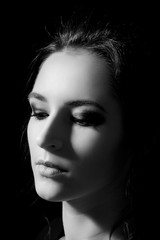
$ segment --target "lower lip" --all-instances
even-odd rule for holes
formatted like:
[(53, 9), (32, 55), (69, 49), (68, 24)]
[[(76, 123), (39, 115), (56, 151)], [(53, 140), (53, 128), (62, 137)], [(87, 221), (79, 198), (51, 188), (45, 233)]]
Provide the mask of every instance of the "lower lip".
[(42, 165), (37, 165), (38, 169), (38, 170), (41, 176), (48, 178), (56, 178), (62, 176), (66, 174), (66, 172), (64, 172), (58, 169), (45, 166), (41, 164)]

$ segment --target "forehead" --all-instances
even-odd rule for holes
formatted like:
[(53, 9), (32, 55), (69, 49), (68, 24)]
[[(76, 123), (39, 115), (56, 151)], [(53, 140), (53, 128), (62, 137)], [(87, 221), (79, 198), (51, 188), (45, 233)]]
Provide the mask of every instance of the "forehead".
[(38, 91), (43, 94), (47, 93), (47, 94), (51, 93), (52, 95), (61, 94), (64, 96), (70, 96), (78, 98), (86, 98), (90, 97), (99, 98), (106, 95), (107, 91), (109, 95), (110, 70), (105, 60), (96, 55), (85, 50), (66, 50), (54, 53), (47, 58), (42, 65), (34, 85), (34, 90)]

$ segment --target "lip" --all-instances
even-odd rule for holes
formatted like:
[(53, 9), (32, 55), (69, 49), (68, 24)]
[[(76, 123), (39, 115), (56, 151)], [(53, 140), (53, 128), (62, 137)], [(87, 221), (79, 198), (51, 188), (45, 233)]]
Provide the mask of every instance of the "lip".
[(44, 177), (51, 178), (58, 177), (63, 175), (66, 174), (67, 171), (64, 169), (63, 169), (59, 166), (54, 164), (53, 162), (49, 161), (39, 160), (36, 164), (39, 172), (41, 176), (42, 175)]

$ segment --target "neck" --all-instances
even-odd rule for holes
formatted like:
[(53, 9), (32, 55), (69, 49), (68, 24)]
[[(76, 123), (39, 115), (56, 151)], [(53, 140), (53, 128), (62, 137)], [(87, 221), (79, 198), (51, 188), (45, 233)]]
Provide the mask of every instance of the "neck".
[(80, 198), (76, 200), (69, 201), (63, 202), (63, 221), (65, 236), (65, 240), (100, 240), (109, 240), (112, 229), (115, 224), (119, 218), (124, 208), (124, 202), (125, 202), (123, 198), (119, 196), (111, 196), (110, 194), (105, 198), (103, 193), (103, 196), (98, 194), (98, 198), (92, 195), (90, 196)]

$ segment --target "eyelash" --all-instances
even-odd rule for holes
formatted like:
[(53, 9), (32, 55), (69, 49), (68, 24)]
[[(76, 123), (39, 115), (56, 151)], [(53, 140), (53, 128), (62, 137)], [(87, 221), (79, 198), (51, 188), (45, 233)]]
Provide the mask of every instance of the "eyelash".
[[(86, 111), (88, 112), (84, 112), (79, 116), (81, 117), (76, 117), (72, 115), (70, 117), (71, 122), (74, 124), (76, 124), (83, 127), (97, 127), (101, 125), (105, 122), (105, 120), (104, 116), (96, 112), (90, 111)], [(35, 119), (40, 121), (43, 120), (49, 116), (48, 114), (42, 111), (40, 111), (36, 112), (35, 110), (31, 113), (31, 117), (34, 117)]]
[(31, 117), (33, 117), (37, 120), (42, 120), (49, 116), (47, 113), (43, 112), (39, 112), (33, 111), (30, 116)]
[(89, 112), (85, 112), (79, 117), (81, 118), (79, 118), (72, 116), (71, 117), (71, 121), (74, 123), (84, 127), (97, 127), (103, 124), (105, 120), (103, 116), (100, 114), (95, 112), (87, 111)]

